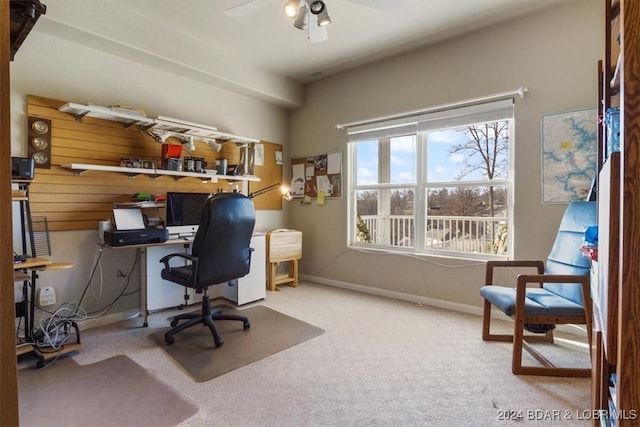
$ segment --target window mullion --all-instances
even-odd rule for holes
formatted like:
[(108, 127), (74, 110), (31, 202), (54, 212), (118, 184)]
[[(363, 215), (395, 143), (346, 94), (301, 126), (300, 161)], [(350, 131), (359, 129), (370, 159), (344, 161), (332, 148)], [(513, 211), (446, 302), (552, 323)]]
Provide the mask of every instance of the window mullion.
[[(379, 200), (378, 213), (382, 219), (379, 223), (379, 232), (381, 233), (382, 237), (381, 243), (385, 245), (391, 245), (390, 215), (390, 192), (388, 188), (379, 189)], [(391, 157), (390, 148), (390, 138), (383, 138), (379, 140), (379, 183), (383, 183), (387, 184), (391, 182), (390, 175), (390, 161)]]
[(417, 251), (423, 251), (425, 247), (426, 213), (426, 184), (427, 180), (426, 175), (426, 132), (419, 132), (416, 136), (416, 186), (414, 192), (414, 221), (415, 227), (414, 234), (415, 238), (414, 247)]

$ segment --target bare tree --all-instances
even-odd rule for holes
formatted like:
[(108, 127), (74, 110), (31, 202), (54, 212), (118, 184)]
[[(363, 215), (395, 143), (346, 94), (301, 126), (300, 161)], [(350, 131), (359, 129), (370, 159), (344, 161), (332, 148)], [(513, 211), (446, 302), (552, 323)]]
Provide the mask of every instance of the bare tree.
[[(449, 154), (460, 154), (464, 156), (464, 166), (456, 177), (457, 181), (474, 172), (479, 171), (488, 179), (492, 179), (506, 176), (508, 168), (509, 135), (508, 128), (509, 124), (506, 120), (497, 122), (490, 122), (468, 126), (459, 130), (467, 136), (466, 142), (452, 146)], [(495, 202), (494, 187), (489, 185), (490, 201), (490, 217), (495, 215)]]

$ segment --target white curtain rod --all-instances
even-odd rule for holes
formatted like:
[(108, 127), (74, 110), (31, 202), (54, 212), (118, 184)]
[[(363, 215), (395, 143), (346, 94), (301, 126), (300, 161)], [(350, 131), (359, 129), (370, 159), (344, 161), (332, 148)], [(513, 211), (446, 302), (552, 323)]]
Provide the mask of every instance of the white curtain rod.
[(519, 95), (522, 99), (528, 91), (528, 87), (520, 87), (518, 89), (501, 93), (471, 99), (438, 106), (430, 107), (425, 109), (410, 111), (402, 113), (353, 122), (342, 124), (336, 124), (336, 129), (341, 130), (349, 127), (374, 123), (381, 121), (403, 118), (447, 109), (457, 107), (467, 106), (484, 102), (502, 99), (515, 95)]

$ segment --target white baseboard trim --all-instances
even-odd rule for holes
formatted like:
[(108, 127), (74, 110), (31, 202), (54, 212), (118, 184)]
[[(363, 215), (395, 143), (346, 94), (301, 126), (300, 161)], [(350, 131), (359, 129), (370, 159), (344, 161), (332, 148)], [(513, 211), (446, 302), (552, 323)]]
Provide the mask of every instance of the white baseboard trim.
[(360, 285), (319, 277), (300, 274), (299, 278), (312, 282), (336, 287), (355, 291), (394, 299), (451, 310), (481, 316), (482, 314), (482, 308), (471, 306), (464, 304), (441, 300), (430, 298), (383, 289)]
[[(311, 282), (374, 295), (440, 308), (470, 314), (481, 316), (483, 315), (483, 308), (469, 305), (419, 296), (410, 294), (355, 284), (319, 277), (309, 275), (299, 274), (300, 279), (307, 280)], [(586, 328), (582, 325), (570, 325), (560, 324), (555, 327), (560, 332), (578, 335), (586, 335)], [(508, 321), (514, 321), (499, 310), (492, 310), (491, 318)]]

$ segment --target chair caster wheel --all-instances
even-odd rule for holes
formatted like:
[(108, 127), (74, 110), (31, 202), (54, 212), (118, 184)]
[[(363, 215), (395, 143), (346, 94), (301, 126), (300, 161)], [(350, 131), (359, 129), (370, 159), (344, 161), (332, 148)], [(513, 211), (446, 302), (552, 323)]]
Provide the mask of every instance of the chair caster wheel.
[(221, 339), (214, 339), (215, 345), (215, 347), (221, 347), (224, 343), (225, 342)]
[(170, 326), (173, 327), (177, 326), (178, 324), (178, 320), (173, 320), (170, 322)]
[(249, 322), (248, 321), (244, 321), (246, 322), (243, 322), (243, 329), (246, 330), (250, 329), (251, 326)]
[(38, 361), (36, 365), (37, 368), (43, 368), (45, 365), (44, 361)]
[(175, 337), (171, 336), (165, 336), (164, 341), (165, 339), (166, 344), (170, 345), (174, 343), (175, 341)]

